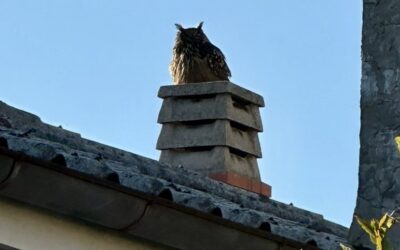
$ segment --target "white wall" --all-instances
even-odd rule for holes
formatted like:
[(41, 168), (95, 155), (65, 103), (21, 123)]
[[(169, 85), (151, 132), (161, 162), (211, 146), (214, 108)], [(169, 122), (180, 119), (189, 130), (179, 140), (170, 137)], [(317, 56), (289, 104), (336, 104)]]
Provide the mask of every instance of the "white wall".
[(46, 212), (13, 202), (2, 199), (0, 199), (0, 243), (25, 250), (47, 250), (57, 250), (70, 249), (77, 250), (81, 249), (88, 250), (140, 250), (161, 249), (155, 245), (140, 240), (128, 239), (108, 230), (104, 230), (71, 220), (56, 216)]

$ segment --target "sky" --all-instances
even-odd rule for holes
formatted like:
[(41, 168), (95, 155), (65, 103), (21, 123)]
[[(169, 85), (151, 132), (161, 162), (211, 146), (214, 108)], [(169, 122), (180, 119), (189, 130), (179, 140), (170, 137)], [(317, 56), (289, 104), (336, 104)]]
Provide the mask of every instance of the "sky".
[(115, 0), (46, 0), (25, 1), (1, 0), (0, 5), (0, 100), (41, 117), (42, 121), (79, 133), (84, 137), (158, 160), (160, 152), (154, 149), (161, 127), (156, 123), (162, 100), (156, 97), (160, 86), (172, 83), (168, 70), (176, 33), (175, 22), (187, 27), (196, 26), (200, 21), (204, 21), (203, 29), (209, 39), (223, 51), (232, 73), (231, 81), (264, 97), (267, 106), (261, 110), (264, 132), (259, 134), (263, 156), (258, 162), (263, 181), (271, 185), (273, 199), (321, 214), (327, 219), (349, 227), (351, 222), (357, 194), (360, 115), (361, 43), (362, 1), (337, 0), (333, 1), (309, 0), (298, 1), (294, 0), (213, 1)]

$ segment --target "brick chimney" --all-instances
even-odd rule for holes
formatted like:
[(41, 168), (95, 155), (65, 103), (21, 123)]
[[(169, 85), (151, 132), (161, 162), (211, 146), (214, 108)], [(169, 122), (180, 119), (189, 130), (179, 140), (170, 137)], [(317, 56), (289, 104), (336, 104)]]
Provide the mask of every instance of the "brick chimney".
[(181, 165), (186, 168), (193, 170), (217, 180), (269, 197), (271, 196), (271, 187), (261, 181), (257, 162), (257, 158), (262, 157), (258, 134), (263, 131), (259, 108), (265, 106), (262, 96), (227, 81), (196, 83), (181, 85), (161, 86), (158, 96), (164, 100), (157, 122), (163, 125), (157, 144), (157, 149), (161, 150), (160, 162), (176, 165)]

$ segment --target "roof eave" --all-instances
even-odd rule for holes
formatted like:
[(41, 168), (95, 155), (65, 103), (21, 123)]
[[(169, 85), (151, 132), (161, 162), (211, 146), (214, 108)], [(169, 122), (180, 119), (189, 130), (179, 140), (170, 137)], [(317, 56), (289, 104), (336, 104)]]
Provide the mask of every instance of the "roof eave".
[(165, 199), (129, 189), (120, 185), (69, 169), (53, 163), (34, 158), (0, 147), (0, 196), (7, 197), (31, 205), (112, 229), (131, 235), (137, 236), (175, 248), (185, 249), (272, 249), (272, 244), (299, 249), (318, 249), (318, 248), (281, 237), (265, 231), (249, 227), (229, 221), (212, 214), (203, 213), (197, 210), (182, 206)]

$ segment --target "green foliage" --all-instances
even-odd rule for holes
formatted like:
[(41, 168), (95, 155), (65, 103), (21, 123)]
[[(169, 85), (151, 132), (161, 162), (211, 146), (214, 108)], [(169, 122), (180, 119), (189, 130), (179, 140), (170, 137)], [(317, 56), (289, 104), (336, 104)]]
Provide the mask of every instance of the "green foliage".
[(391, 214), (385, 213), (379, 220), (373, 219), (369, 221), (360, 218), (355, 216), (358, 223), (365, 232), (369, 235), (371, 242), (375, 245), (377, 250), (389, 250), (393, 249), (390, 244), (386, 236), (389, 230), (397, 221), (395, 217)]
[[(392, 250), (393, 248), (390, 243), (386, 236), (389, 230), (398, 220), (398, 219), (394, 217), (392, 212), (391, 214), (385, 213), (379, 220), (373, 219), (369, 221), (363, 219), (356, 216), (355, 217), (358, 223), (361, 227), (369, 236), (372, 243), (376, 246), (376, 250)], [(352, 250), (352, 248), (346, 246), (340, 243), (341, 250)]]
[[(389, 240), (386, 236), (391, 227), (396, 223), (399, 223), (400, 219), (393, 216), (393, 215), (396, 210), (391, 213), (392, 214), (385, 213), (379, 220), (375, 219), (368, 221), (356, 216), (355, 217), (358, 223), (363, 230), (365, 232), (369, 235), (371, 242), (376, 246), (376, 250), (391, 250), (394, 248), (390, 244)], [(400, 136), (396, 136), (395, 140), (397, 147), (398, 152), (400, 153)], [(351, 248), (344, 245), (340, 244), (341, 250), (351, 250)]]

